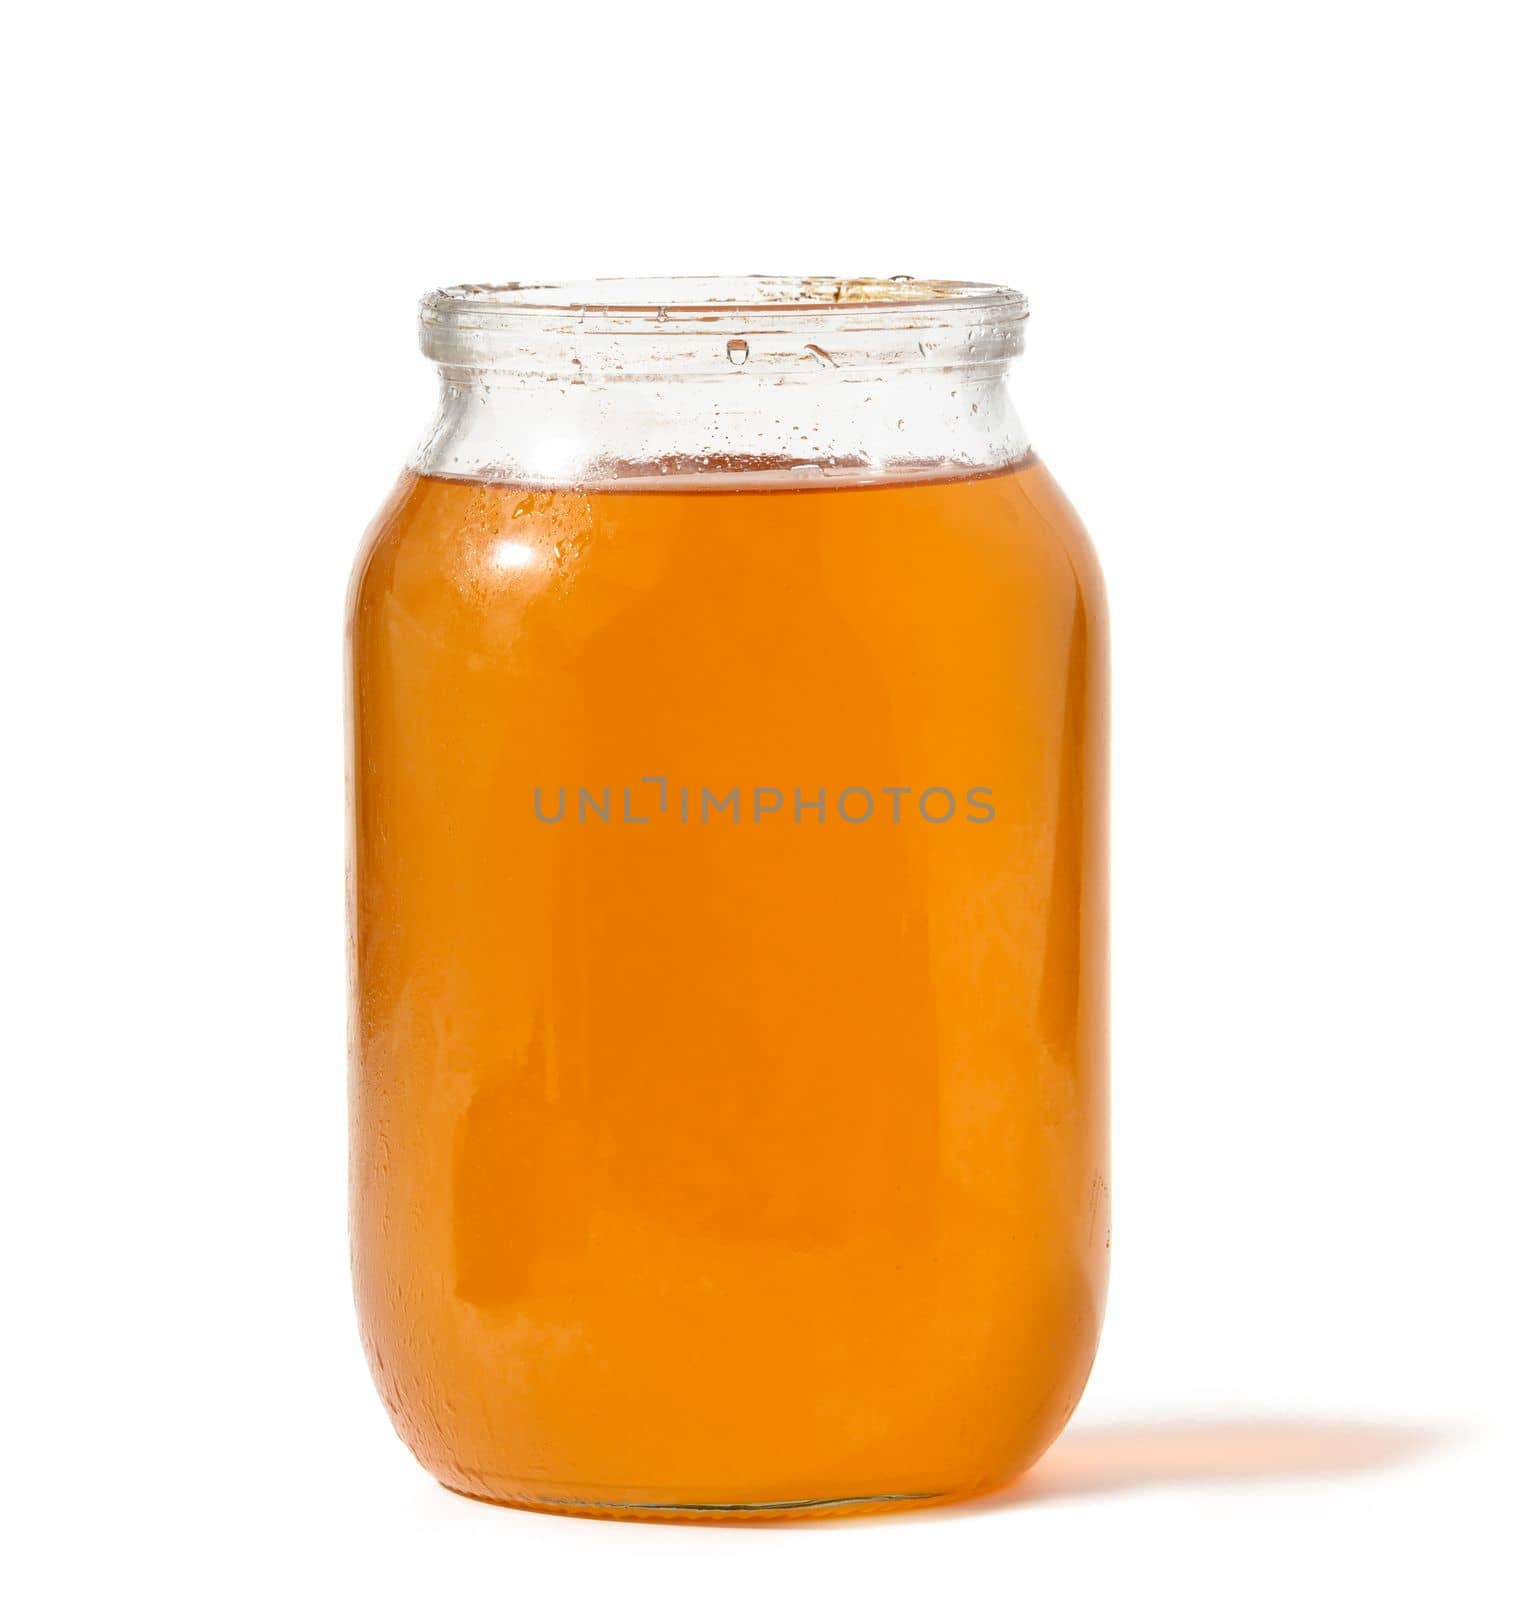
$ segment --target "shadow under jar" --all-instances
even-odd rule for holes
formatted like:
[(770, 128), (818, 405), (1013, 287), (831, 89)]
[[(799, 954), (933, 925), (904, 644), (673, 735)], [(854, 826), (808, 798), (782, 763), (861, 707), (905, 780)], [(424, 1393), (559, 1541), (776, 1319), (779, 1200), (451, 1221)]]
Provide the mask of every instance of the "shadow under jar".
[(1027, 309), (1012, 290), (951, 282), (756, 278), (456, 287), (424, 300), (421, 338), (442, 379), (439, 413), (362, 546), (349, 603), (352, 993), (352, 1241), (361, 1332), (377, 1385), (401, 1436), (442, 1484), (495, 1502), (600, 1516), (728, 1517), (869, 1509), (962, 1496), (1007, 1480), (1045, 1450), (1076, 1405), (1096, 1350), (1107, 1270), (1106, 623), (1101, 575), (1076, 515), (1028, 446), (1007, 388)]

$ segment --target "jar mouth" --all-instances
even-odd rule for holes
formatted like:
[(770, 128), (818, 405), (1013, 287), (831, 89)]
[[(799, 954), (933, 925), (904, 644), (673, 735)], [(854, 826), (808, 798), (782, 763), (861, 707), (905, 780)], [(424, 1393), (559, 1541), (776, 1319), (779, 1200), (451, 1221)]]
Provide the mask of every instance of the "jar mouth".
[(420, 341), (425, 354), (444, 367), (586, 381), (639, 377), (733, 376), (737, 372), (794, 378), (910, 365), (950, 370), (1004, 365), (1022, 349), (1028, 301), (1019, 291), (987, 283), (939, 279), (761, 275), (746, 277), (607, 278), (557, 283), (467, 284), (436, 290), (420, 306)]

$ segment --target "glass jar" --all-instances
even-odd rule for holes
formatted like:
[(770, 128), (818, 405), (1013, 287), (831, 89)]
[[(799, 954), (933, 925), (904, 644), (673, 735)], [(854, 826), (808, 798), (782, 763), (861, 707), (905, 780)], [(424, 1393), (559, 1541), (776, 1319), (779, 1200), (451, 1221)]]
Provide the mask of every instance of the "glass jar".
[(352, 1240), (362, 1340), (401, 1437), (448, 1488), (497, 1502), (593, 1515), (724, 1517), (862, 1509), (958, 1497), (1005, 1481), (1044, 1451), (1076, 1405), (1096, 1350), (1107, 1269), (1106, 626), (1102, 579), (1081, 524), (1027, 444), (1007, 387), (1027, 313), (1018, 293), (953, 282), (761, 278), (460, 287), (423, 301), (422, 345), (441, 373), (440, 410), (360, 552), (349, 605), (352, 979)]

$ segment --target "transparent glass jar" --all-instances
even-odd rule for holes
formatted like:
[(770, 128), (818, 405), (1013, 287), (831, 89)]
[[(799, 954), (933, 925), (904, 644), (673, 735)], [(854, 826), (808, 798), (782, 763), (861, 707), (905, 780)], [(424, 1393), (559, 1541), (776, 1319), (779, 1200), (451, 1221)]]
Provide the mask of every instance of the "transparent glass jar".
[(439, 414), (363, 544), (350, 597), (353, 1254), (363, 1342), (394, 1424), (423, 1464), (451, 1489), (498, 1502), (596, 1515), (723, 1517), (863, 1509), (964, 1495), (1005, 1481), (1044, 1451), (1078, 1402), (1098, 1341), (1107, 1269), (1106, 616), (1098, 565), (1074, 513), (1028, 447), (1007, 387), (1027, 316), (1023, 296), (986, 285), (898, 280), (676, 280), (446, 289), (422, 304), (422, 345), (441, 373)]

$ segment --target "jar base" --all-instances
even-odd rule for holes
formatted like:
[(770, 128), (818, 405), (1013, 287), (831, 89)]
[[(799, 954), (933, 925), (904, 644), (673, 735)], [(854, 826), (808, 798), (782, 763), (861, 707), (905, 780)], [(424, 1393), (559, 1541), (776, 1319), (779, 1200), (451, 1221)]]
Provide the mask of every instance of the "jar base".
[(482, 1503), (547, 1514), (605, 1520), (672, 1522), (749, 1522), (763, 1520), (816, 1519), (891, 1513), (941, 1504), (965, 1497), (965, 1491), (931, 1491), (872, 1494), (831, 1498), (746, 1502), (670, 1503), (533, 1496), (510, 1492), (501, 1494), (459, 1487), (439, 1478), (441, 1485), (461, 1497)]

